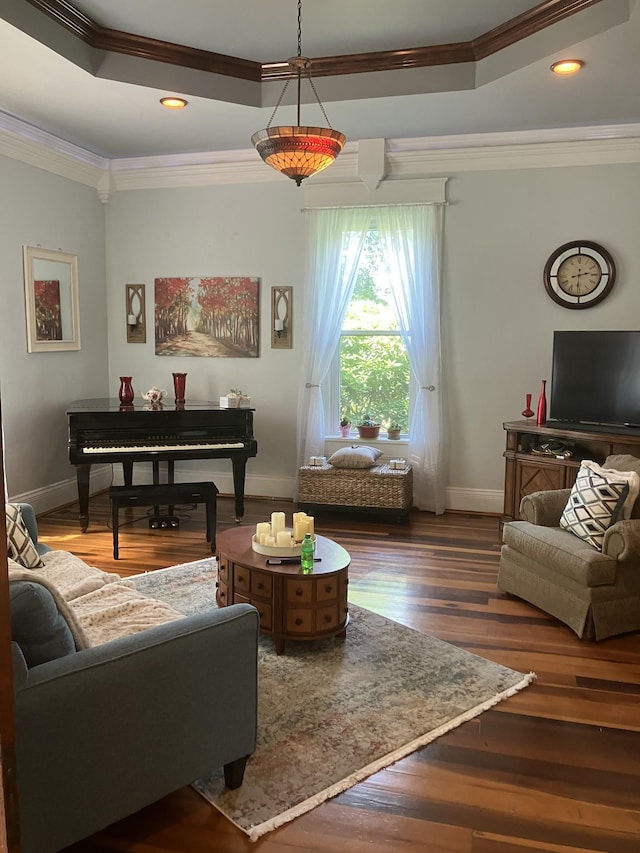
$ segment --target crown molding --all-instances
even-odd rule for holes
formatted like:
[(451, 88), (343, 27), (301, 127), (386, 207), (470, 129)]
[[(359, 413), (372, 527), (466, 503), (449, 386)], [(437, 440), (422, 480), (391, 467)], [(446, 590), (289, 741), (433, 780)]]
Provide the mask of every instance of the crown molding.
[[(604, 1), (602, 0), (544, 0), (523, 13), (470, 41), (457, 43), (410, 47), (404, 49), (312, 58), (313, 76), (340, 76), (347, 74), (394, 70), (475, 61), (484, 58)], [(95, 50), (127, 55), (255, 82), (294, 79), (297, 74), (286, 61), (274, 61), (266, 63), (224, 55), (126, 32), (103, 27), (75, 8), (69, 0), (27, 0), (27, 2)]]
[[(496, 133), (385, 140), (386, 180), (404, 179), (467, 171), (475, 171), (640, 163), (640, 123)], [(253, 149), (116, 159), (108, 160), (64, 141), (0, 111), (0, 154), (94, 188), (105, 204), (118, 191), (230, 184), (254, 184), (286, 181), (283, 177), (265, 165)], [(358, 141), (346, 143), (340, 156), (329, 169), (310, 180), (310, 185), (346, 182), (358, 179)]]
[(416, 177), (425, 174), (449, 174), (458, 172), (589, 166), (640, 163), (640, 137), (630, 139), (569, 141), (565, 142), (538, 143), (492, 146), (484, 148), (473, 147), (442, 150), (425, 150), (396, 154), (389, 152), (387, 156), (392, 176), (400, 178)]
[(33, 126), (0, 110), (0, 154), (75, 181), (95, 188), (101, 176), (109, 167), (109, 161)]

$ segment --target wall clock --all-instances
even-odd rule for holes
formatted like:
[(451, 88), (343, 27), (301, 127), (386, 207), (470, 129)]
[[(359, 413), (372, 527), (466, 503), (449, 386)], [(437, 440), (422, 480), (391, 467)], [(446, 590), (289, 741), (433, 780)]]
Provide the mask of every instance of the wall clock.
[(545, 289), (550, 297), (558, 304), (571, 309), (580, 309), (592, 307), (606, 298), (614, 286), (616, 275), (615, 264), (611, 255), (606, 249), (597, 243), (583, 240), (566, 243), (553, 252), (545, 265), (543, 277)]

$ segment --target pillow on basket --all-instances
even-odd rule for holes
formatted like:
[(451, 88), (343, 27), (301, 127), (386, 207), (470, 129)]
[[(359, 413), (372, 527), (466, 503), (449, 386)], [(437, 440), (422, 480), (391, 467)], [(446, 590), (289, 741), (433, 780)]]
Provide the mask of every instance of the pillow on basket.
[(9, 556), (26, 568), (36, 568), (41, 567), (43, 563), (25, 525), (19, 504), (7, 503), (5, 507), (7, 544)]
[(380, 449), (368, 446), (357, 446), (344, 447), (334, 452), (327, 462), (337, 468), (350, 468), (354, 469), (367, 468), (373, 466), (383, 453)]
[(587, 542), (597, 549), (602, 550), (604, 535), (607, 529), (618, 520), (629, 517), (640, 488), (640, 477), (636, 472), (605, 469), (596, 463), (585, 459), (581, 464), (576, 480), (560, 520), (560, 526)]

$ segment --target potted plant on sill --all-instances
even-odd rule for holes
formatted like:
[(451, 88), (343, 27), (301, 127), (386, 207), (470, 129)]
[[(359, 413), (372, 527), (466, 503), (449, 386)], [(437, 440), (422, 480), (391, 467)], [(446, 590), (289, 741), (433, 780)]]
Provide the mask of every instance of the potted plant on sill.
[(351, 427), (351, 422), (348, 418), (344, 417), (340, 420), (339, 428), (341, 437), (345, 438), (349, 438)]
[(374, 439), (378, 438), (380, 429), (380, 424), (372, 419), (367, 415), (357, 426), (359, 437), (362, 438)]
[(402, 429), (402, 425), (398, 422), (393, 422), (388, 425), (387, 430), (387, 438), (390, 440), (396, 440), (400, 439)]

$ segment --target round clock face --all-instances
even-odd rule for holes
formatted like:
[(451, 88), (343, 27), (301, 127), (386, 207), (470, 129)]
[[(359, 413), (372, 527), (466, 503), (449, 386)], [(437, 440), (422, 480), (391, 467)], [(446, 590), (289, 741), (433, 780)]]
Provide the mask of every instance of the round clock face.
[(557, 303), (567, 308), (578, 309), (590, 307), (602, 301), (612, 289), (615, 281), (615, 266), (611, 256), (606, 249), (595, 243), (587, 241), (574, 241), (558, 248), (547, 261), (544, 272), (544, 285), (549, 296)]

